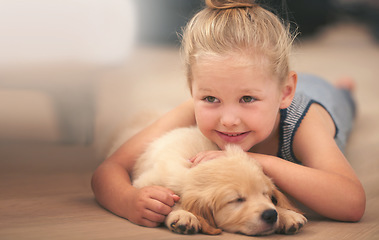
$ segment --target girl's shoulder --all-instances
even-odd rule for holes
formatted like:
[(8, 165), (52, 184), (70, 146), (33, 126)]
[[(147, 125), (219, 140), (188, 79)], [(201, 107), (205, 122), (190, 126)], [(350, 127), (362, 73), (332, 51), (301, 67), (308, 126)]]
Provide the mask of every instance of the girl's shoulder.
[(294, 155), (298, 161), (305, 165), (310, 165), (312, 161), (313, 161), (324, 155), (327, 156), (329, 155), (330, 151), (340, 151), (334, 139), (336, 132), (336, 128), (333, 119), (325, 108), (313, 101), (309, 106), (308, 110), (297, 130), (296, 134), (294, 134), (292, 141), (292, 150)]
[(301, 93), (297, 93), (294, 98), (290, 106), (286, 109), (281, 110), (280, 131), (280, 141), (278, 155), (280, 157), (295, 163), (302, 163), (297, 153), (298, 145), (302, 145), (310, 143), (310, 139), (313, 139), (314, 135), (313, 131), (323, 131), (331, 133), (331, 137), (332, 141), (335, 131), (335, 126), (333, 120), (325, 108), (307, 96)]

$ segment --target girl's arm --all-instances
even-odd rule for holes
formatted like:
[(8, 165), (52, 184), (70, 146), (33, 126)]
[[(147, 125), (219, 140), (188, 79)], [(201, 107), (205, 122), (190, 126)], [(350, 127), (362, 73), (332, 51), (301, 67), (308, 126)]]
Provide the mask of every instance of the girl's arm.
[(355, 180), (337, 173), (327, 171), (313, 168), (292, 163), (272, 156), (256, 154), (252, 154), (254, 158), (258, 160), (262, 165), (266, 174), (271, 177), (278, 187), (305, 205), (321, 215), (329, 218), (341, 221), (359, 221), (363, 215), (365, 208), (365, 194), (362, 185)]
[(192, 100), (189, 100), (168, 113), (151, 125), (127, 141), (114, 153), (99, 166), (94, 173), (92, 179), (92, 188), (98, 202), (104, 207), (117, 215), (128, 219), (136, 224), (153, 227), (164, 221), (165, 216), (171, 211), (171, 207), (178, 198), (171, 190), (156, 186), (139, 189), (134, 188), (131, 184), (131, 175), (135, 161), (144, 150), (147, 143), (160, 136), (164, 133), (175, 128), (195, 125), (194, 113)]
[(334, 125), (329, 124), (331, 119), (324, 109), (318, 105), (313, 104), (301, 124), (294, 138), (293, 147), (296, 157), (301, 161), (303, 165), (295, 164), (275, 157), (253, 154), (255, 158), (261, 163), (266, 174), (272, 178), (278, 187), (313, 210), (324, 216), (337, 220), (346, 221), (359, 221), (364, 214), (366, 201), (364, 190), (358, 178), (350, 165), (336, 144), (333, 138), (335, 130)]

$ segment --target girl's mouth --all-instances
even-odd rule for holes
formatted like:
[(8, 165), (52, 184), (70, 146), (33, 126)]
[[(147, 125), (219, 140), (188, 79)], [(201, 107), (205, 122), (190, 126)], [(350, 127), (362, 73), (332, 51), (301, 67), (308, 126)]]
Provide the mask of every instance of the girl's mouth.
[(237, 143), (243, 140), (249, 133), (250, 132), (233, 133), (221, 132), (216, 130), (217, 133), (222, 140), (229, 143)]

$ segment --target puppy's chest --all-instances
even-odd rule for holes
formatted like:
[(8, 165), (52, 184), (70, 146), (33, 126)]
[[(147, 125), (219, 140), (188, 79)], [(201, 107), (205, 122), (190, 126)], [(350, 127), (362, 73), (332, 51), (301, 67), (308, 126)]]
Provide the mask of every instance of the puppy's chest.
[[(180, 194), (182, 193), (183, 189), (188, 181), (188, 175), (190, 171), (190, 168), (186, 166), (181, 165), (171, 166), (173, 165), (169, 166), (166, 165), (165, 171), (160, 171), (161, 178), (163, 186), (168, 188), (174, 191), (175, 193)], [(165, 172), (165, 176), (162, 176), (162, 172)]]

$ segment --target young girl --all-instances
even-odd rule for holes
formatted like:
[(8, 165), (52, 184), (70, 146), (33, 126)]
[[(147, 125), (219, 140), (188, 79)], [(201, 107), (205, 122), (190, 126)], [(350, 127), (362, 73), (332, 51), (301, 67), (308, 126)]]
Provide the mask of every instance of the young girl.
[[(365, 209), (365, 194), (361, 184), (342, 152), (354, 119), (354, 105), (349, 91), (335, 88), (319, 78), (308, 75), (298, 75), (289, 69), (289, 55), (293, 38), (288, 29), (275, 15), (250, 1), (214, 0), (206, 0), (207, 7), (201, 11), (188, 23), (183, 36), (183, 48), (187, 69), (187, 75), (192, 99), (179, 106), (126, 142), (112, 155), (101, 164), (93, 175), (92, 184), (94, 193), (99, 203), (114, 213), (140, 225), (154, 227), (162, 223), (174, 204), (180, 199), (171, 190), (157, 186), (136, 189), (131, 184), (132, 169), (135, 161), (150, 141), (175, 128), (197, 125), (203, 134), (219, 146), (220, 151), (201, 152), (191, 159), (194, 167), (203, 161), (211, 160), (222, 153), (226, 144), (238, 144), (262, 165), (264, 172), (271, 177), (279, 188), (316, 212), (328, 218), (344, 221), (360, 221)], [(345, 82), (345, 88), (351, 88), (352, 82)]]

